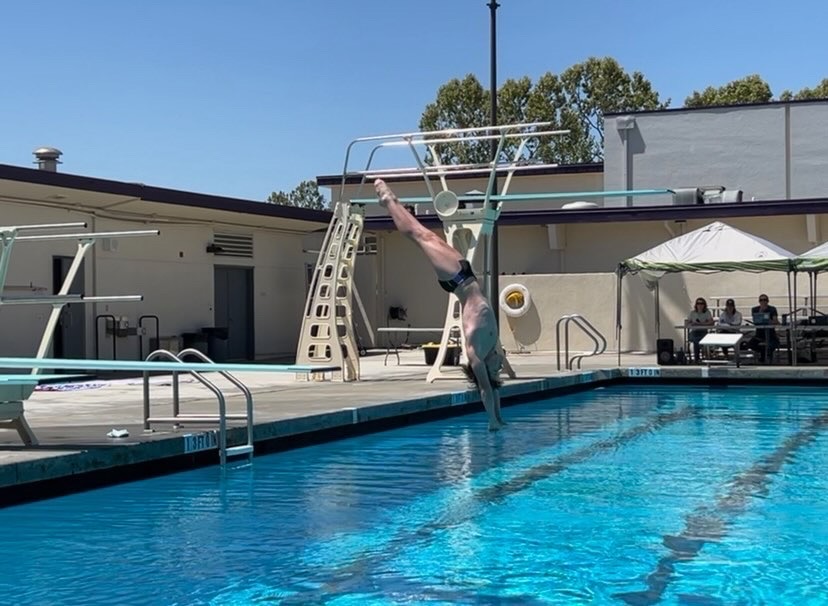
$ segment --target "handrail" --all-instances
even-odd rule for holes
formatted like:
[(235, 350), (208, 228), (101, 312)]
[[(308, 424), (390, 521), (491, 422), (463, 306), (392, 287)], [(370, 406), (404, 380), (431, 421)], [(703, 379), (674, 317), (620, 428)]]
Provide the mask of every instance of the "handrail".
[[(226, 402), (222, 391), (213, 383), (194, 370), (189, 370), (188, 373), (211, 391), (217, 398), (219, 406), (219, 445), (220, 463), (223, 467), (226, 463)], [(143, 375), (144, 401), (144, 430), (150, 430), (150, 425), (149, 371), (144, 370)], [(183, 363), (181, 359), (170, 351), (159, 349), (149, 354), (145, 361), (151, 361), (158, 358), (165, 357), (171, 360)], [(178, 417), (179, 400), (177, 372), (174, 372), (173, 392), (174, 396), (174, 417)]]
[[(592, 339), (596, 346), (592, 353), (575, 355), (569, 360), (570, 371), (573, 364), (577, 359), (577, 368), (581, 369), (581, 362), (583, 358), (599, 355), (605, 352), (607, 347), (607, 342), (604, 336), (585, 318), (581, 316), (572, 317), (572, 320), (578, 326)], [(568, 330), (567, 335), (568, 338)]]
[[(569, 314), (560, 317), (556, 324), (556, 339), (557, 369), (561, 371), (560, 327), (563, 322), (565, 328), (564, 339), (565, 362), (567, 370), (572, 370), (573, 363), (577, 362), (577, 368), (581, 369), (581, 360), (584, 358), (599, 355), (605, 352), (607, 347), (607, 342), (604, 336), (585, 318), (579, 314)], [(575, 355), (569, 358), (569, 323), (574, 322), (593, 342), (595, 346), (591, 353)]]
[[(246, 400), (247, 422), (247, 445), (249, 458), (252, 459), (253, 436), (253, 399), (252, 394), (248, 387), (232, 374), (226, 371), (215, 371), (238, 388), (243, 394)], [(192, 348), (182, 350), (177, 354), (182, 361), (187, 355), (191, 355), (202, 361), (209, 363), (214, 363), (211, 359), (198, 349)], [(177, 375), (175, 381), (177, 384)]]

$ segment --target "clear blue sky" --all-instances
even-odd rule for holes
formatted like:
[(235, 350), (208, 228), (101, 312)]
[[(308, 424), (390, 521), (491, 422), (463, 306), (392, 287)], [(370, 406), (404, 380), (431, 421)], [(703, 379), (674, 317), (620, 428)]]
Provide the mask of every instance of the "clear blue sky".
[[(3, 3), (0, 163), (31, 167), (33, 149), (48, 144), (64, 151), (63, 172), (260, 200), (278, 188), (288, 191), (304, 179), (341, 172), (347, 143), (358, 136), (416, 130), (421, 113), (445, 81), (472, 72), (489, 87), (489, 11), (484, 0), (73, 0), (8, 1)], [(760, 0), (749, 3), (705, 0), (675, 3), (652, 0), (565, 2), (557, 0), (501, 0), (498, 15), (498, 81), (528, 75), (534, 80), (547, 71), (559, 72), (591, 56), (614, 56), (628, 71), (641, 70), (662, 96), (678, 107), (691, 91), (759, 72), (775, 92), (815, 85), (828, 74), (828, 2), (813, 0), (782, 3)]]

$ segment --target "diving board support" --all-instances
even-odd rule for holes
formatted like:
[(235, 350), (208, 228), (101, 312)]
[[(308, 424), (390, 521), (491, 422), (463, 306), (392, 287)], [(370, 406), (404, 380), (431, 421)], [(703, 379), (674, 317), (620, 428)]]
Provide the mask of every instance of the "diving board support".
[[(75, 303), (120, 302), (140, 301), (144, 298), (140, 295), (88, 296), (68, 293), (88, 250), (98, 241), (104, 238), (121, 237), (136, 237), (160, 234), (159, 230), (138, 230), (103, 232), (68, 232), (64, 231), (86, 228), (87, 222), (56, 223), (6, 226), (0, 227), (0, 306), (51, 305), (51, 309), (36, 352), (36, 358), (43, 359), (50, 348), (61, 313), (65, 305)], [(54, 241), (58, 240), (77, 240), (77, 249), (60, 289), (55, 295), (28, 294), (23, 296), (9, 297), (4, 295), (12, 251), (16, 243)], [(37, 383), (37, 379), (33, 378), (31, 382), (10, 382), (9, 378), (0, 383), (0, 429), (16, 429), (24, 444), (30, 446), (37, 445), (37, 440), (25, 417), (24, 401), (30, 397)], [(40, 367), (31, 367), (31, 376), (40, 374)], [(37, 293), (39, 289), (32, 287), (30, 293)], [(64, 233), (36, 233), (60, 231)]]
[(6, 400), (4, 395), (0, 402), (0, 429), (11, 429), (17, 431), (22, 443), (26, 446), (37, 446), (39, 443), (31, 427), (28, 423), (25, 417), (24, 402), (29, 396), (19, 400)]

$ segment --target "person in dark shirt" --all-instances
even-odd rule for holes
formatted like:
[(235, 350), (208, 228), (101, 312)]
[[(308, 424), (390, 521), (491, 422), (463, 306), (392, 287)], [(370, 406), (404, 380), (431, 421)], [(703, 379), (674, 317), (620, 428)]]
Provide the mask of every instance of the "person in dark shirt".
[(774, 351), (779, 347), (779, 339), (775, 329), (771, 328), (761, 328), (765, 326), (779, 325), (778, 313), (776, 308), (769, 304), (769, 297), (765, 294), (761, 294), (758, 299), (759, 305), (752, 307), (751, 311), (752, 315), (752, 320), (757, 329), (755, 335), (749, 340), (748, 347), (755, 353), (759, 363), (771, 363)]

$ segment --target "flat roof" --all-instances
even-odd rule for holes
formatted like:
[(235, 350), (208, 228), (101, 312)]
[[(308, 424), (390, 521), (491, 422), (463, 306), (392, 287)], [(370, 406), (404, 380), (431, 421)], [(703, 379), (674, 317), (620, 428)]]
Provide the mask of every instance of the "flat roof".
[(785, 101), (777, 100), (765, 102), (736, 103), (732, 104), (723, 104), (695, 107), (670, 107), (662, 109), (641, 110), (610, 112), (604, 113), (604, 117), (612, 117), (630, 115), (665, 114), (683, 112), (695, 112), (709, 110), (724, 109), (731, 110), (747, 108), (770, 107), (790, 105), (819, 104), (828, 104), (828, 99), (798, 99)]
[(188, 207), (201, 208), (310, 222), (330, 223), (331, 212), (294, 207), (249, 200), (151, 186), (140, 183), (125, 182), (58, 172), (0, 164), (0, 181), (10, 181), (115, 195), (144, 201)]
[[(828, 213), (828, 198), (804, 198), (806, 199), (753, 201), (736, 203), (719, 203), (695, 205), (669, 205), (597, 208), (573, 210), (552, 209), (502, 212), (498, 220), (498, 225), (533, 225), (620, 222), (671, 220), (720, 219), (726, 218), (816, 214)], [(386, 216), (365, 217), (365, 228), (373, 230), (395, 230), (392, 220)], [(416, 216), (427, 227), (437, 228), (441, 226), (441, 222), (436, 214)]]

